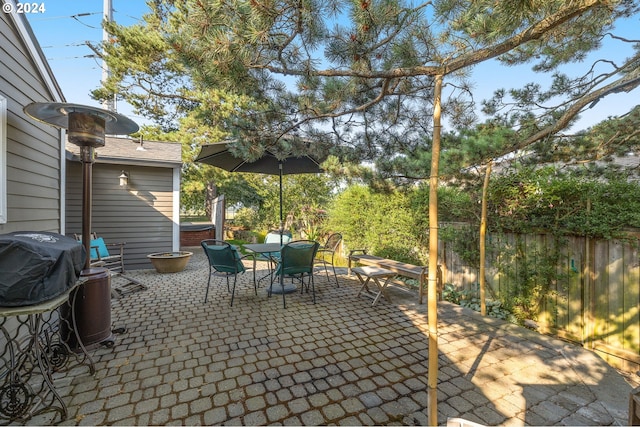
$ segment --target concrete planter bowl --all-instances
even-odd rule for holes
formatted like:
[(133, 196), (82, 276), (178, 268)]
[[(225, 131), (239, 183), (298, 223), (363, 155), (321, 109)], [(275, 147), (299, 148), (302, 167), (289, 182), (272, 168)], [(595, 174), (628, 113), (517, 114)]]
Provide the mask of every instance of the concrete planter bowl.
[(193, 253), (186, 251), (179, 251), (177, 252), (160, 252), (147, 255), (147, 256), (158, 273), (173, 273), (183, 271)]

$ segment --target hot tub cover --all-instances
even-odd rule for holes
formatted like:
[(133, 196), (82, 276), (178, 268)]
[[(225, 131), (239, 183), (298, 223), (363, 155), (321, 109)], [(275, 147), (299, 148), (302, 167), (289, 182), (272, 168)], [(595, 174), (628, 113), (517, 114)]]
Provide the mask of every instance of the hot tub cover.
[(74, 286), (79, 277), (85, 262), (85, 251), (82, 245), (74, 239), (59, 234), (48, 232), (27, 232), (0, 233), (0, 306), (25, 306), (38, 304), (54, 298), (62, 294)]

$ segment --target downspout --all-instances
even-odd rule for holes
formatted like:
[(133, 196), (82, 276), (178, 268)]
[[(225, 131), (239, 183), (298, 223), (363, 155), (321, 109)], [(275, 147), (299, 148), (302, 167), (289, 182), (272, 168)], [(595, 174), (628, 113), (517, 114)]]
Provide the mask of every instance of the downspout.
[(173, 183), (173, 213), (172, 211), (173, 219), (173, 251), (180, 251), (180, 183), (181, 167), (179, 166), (174, 168), (173, 169), (172, 179)]
[(66, 202), (67, 198), (66, 185), (67, 179), (66, 175), (67, 171), (66, 164), (67, 160), (66, 155), (66, 140), (67, 134), (66, 129), (62, 128), (59, 133), (60, 137), (60, 153), (61, 157), (60, 162), (60, 208), (59, 206), (60, 214), (60, 234), (66, 235)]

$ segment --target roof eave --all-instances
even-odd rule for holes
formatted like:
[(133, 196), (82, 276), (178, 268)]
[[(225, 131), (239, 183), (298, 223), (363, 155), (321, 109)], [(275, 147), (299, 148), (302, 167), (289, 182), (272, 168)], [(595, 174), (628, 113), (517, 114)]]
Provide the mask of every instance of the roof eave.
[[(102, 164), (111, 164), (135, 166), (163, 167), (168, 168), (177, 168), (181, 167), (183, 163), (174, 161), (164, 160), (122, 158), (98, 156), (95, 160), (95, 163)], [(75, 162), (82, 162), (79, 156), (67, 150), (66, 153), (66, 159)]]

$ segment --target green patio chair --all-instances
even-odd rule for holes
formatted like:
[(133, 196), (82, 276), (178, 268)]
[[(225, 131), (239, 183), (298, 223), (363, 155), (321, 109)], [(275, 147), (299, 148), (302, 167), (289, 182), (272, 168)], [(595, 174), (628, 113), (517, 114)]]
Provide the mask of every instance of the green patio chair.
[[(304, 280), (305, 275), (309, 277), (309, 283), (305, 284), (309, 292), (309, 285), (311, 285), (314, 305), (315, 303), (315, 290), (313, 276), (314, 258), (319, 247), (319, 242), (308, 240), (300, 240), (290, 242), (283, 246), (280, 253), (280, 258), (275, 273), (275, 277), (279, 278), (279, 282), (282, 288), (283, 303), (283, 307), (286, 308), (286, 303), (284, 283), (285, 278), (290, 278), (293, 280), (299, 280), (301, 284), (301, 292), (304, 292), (305, 285)], [(269, 297), (272, 293), (274, 280), (272, 280), (269, 289)]]
[[(235, 247), (224, 241), (211, 239), (201, 241), (201, 245), (207, 257), (209, 265), (209, 271), (207, 287), (205, 295), (205, 303), (207, 302), (209, 289), (212, 275), (213, 276), (226, 278), (227, 288), (232, 294), (230, 305), (233, 306), (237, 278), (238, 274), (245, 272), (248, 268), (244, 266), (242, 260), (248, 258), (255, 259), (252, 254), (241, 256)], [(251, 268), (253, 272), (254, 291), (257, 296), (257, 287), (256, 282), (255, 269)], [(229, 278), (233, 276), (233, 285), (231, 289)]]
[[(263, 254), (259, 254), (255, 259), (269, 262), (271, 268), (271, 263), (272, 263), (279, 258), (280, 254), (279, 252), (273, 252), (271, 253)], [(264, 243), (281, 243), (280, 231), (270, 231), (265, 237)], [(290, 232), (285, 231), (282, 235), (282, 245), (289, 243), (292, 239)]]

